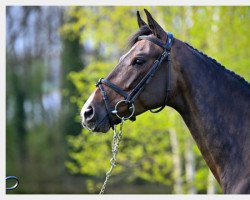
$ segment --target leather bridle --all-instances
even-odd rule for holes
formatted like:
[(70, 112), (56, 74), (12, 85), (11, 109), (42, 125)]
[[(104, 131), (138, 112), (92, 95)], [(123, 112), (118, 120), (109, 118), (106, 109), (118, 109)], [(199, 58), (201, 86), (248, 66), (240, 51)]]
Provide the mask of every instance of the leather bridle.
[[(162, 110), (166, 105), (170, 90), (171, 90), (170, 84), (171, 72), (171, 66), (170, 53), (172, 45), (174, 41), (173, 33), (167, 33), (167, 41), (165, 45), (159, 38), (146, 35), (140, 36), (139, 35), (138, 40), (147, 40), (163, 48), (163, 52), (153, 64), (149, 70), (146, 74), (130, 93), (126, 92), (118, 86), (112, 83), (108, 80), (104, 78), (99, 79), (96, 85), (100, 89), (105, 105), (108, 114), (110, 126), (113, 128), (114, 122), (112, 119), (112, 115), (115, 115), (122, 120), (131, 119), (129, 120), (135, 121), (136, 118), (135, 113), (135, 109), (134, 102), (139, 95), (141, 94), (145, 87), (150, 81), (161, 64), (164, 59), (167, 59), (168, 63), (168, 67), (167, 74), (168, 77), (167, 82), (167, 88), (165, 100), (163, 105), (157, 110), (151, 110), (151, 112), (156, 113)], [(117, 102), (114, 109), (112, 107), (108, 98), (108, 96), (103, 86), (103, 84), (107, 86), (113, 90), (120, 95), (124, 97), (124, 100)], [(126, 104), (129, 109), (129, 116), (120, 116), (118, 109), (122, 104)]]

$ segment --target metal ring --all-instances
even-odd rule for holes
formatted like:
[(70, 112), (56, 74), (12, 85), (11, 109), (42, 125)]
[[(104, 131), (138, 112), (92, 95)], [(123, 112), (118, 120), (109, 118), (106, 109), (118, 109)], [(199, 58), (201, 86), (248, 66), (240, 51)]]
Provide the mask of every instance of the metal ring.
[(16, 188), (17, 188), (18, 184), (19, 186), (19, 181), (17, 177), (15, 176), (7, 176), (6, 178), (6, 182), (8, 180), (14, 179), (12, 180), (15, 180), (15, 184), (13, 186), (5, 188), (7, 189), (5, 190), (12, 190)]
[(134, 114), (135, 112), (135, 107), (133, 103), (131, 103), (129, 108), (132, 108), (133, 109), (131, 113), (128, 117), (123, 117), (119, 115), (118, 110), (117, 110), (120, 104), (124, 102), (126, 104), (127, 104), (126, 100), (122, 100), (118, 102), (117, 103), (115, 106), (115, 110), (112, 111), (112, 113), (116, 115), (119, 119), (124, 120), (130, 119)]

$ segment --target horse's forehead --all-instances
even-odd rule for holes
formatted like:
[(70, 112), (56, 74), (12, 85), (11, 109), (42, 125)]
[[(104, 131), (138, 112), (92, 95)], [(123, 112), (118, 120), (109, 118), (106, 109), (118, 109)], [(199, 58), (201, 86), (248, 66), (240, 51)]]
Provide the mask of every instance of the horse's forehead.
[(149, 47), (151, 46), (150, 42), (145, 40), (140, 40), (142, 41), (139, 41), (133, 45), (131, 49), (125, 54), (120, 57), (119, 62), (123, 61), (126, 58), (130, 55), (136, 55), (136, 54), (141, 52), (143, 51), (145, 53), (149, 53), (151, 48)]
[(131, 55), (131, 52), (133, 52), (135, 48), (135, 44), (128, 52), (120, 57), (119, 62), (123, 61), (130, 53)]

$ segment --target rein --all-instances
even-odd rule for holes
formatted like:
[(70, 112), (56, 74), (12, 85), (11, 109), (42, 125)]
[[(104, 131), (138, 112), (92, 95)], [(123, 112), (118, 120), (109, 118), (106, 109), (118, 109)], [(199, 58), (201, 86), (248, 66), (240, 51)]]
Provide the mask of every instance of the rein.
[[(116, 115), (120, 119), (124, 120), (129, 119), (132, 121), (136, 120), (134, 103), (136, 99), (142, 92), (146, 86), (151, 80), (159, 67), (163, 61), (163, 60), (167, 58), (168, 66), (167, 74), (168, 78), (166, 96), (163, 105), (157, 110), (151, 110), (151, 112), (156, 113), (161, 111), (166, 105), (169, 94), (171, 87), (170, 81), (171, 77), (171, 66), (170, 53), (172, 45), (174, 41), (173, 33), (167, 33), (167, 41), (165, 45), (160, 39), (150, 36), (139, 36), (137, 40), (147, 40), (159, 46), (164, 50), (162, 54), (154, 62), (150, 69), (142, 79), (129, 94), (118, 86), (112, 83), (108, 79), (102, 78), (96, 83), (96, 87), (99, 87), (103, 98), (108, 115), (109, 119), (110, 126), (114, 129), (113, 115)], [(125, 99), (116, 103), (115, 110), (111, 105), (107, 94), (103, 86), (103, 84), (107, 86), (123, 97)], [(118, 111), (122, 104), (126, 104), (128, 106), (129, 116), (121, 116)]]
[[(163, 60), (167, 58), (168, 66), (167, 75), (168, 73), (167, 86), (166, 96), (163, 105), (157, 110), (151, 110), (151, 112), (156, 113), (161, 111), (166, 105), (170, 90), (171, 90), (170, 84), (171, 72), (171, 67), (170, 52), (174, 39), (173, 35), (170, 33), (166, 33), (168, 38), (166, 44), (162, 43), (159, 39), (149, 36), (139, 36), (137, 40), (147, 40), (159, 46), (164, 49), (163, 53), (159, 56), (157, 60), (155, 60), (151, 68), (142, 79), (129, 94), (118, 86), (112, 83), (106, 79), (102, 78), (96, 83), (96, 87), (99, 87), (105, 104), (106, 109), (108, 113), (109, 121), (114, 133), (112, 144), (112, 157), (110, 161), (110, 170), (106, 173), (106, 177), (102, 187), (99, 194), (104, 194), (107, 183), (116, 164), (116, 156), (118, 152), (119, 143), (122, 137), (122, 129), (124, 121), (128, 119), (133, 121), (136, 119), (134, 102), (137, 97), (141, 94), (145, 87), (151, 80), (157, 70), (163, 61)], [(114, 109), (111, 107), (109, 99), (107, 94), (102, 84), (104, 84), (115, 91), (117, 93), (124, 97), (124, 99), (117, 102)], [(119, 107), (123, 104), (128, 105), (128, 109), (130, 114), (127, 116), (123, 116), (119, 114)], [(116, 126), (113, 121), (112, 118), (113, 115), (115, 115), (121, 120), (120, 124), (120, 128), (118, 132), (117, 131)]]

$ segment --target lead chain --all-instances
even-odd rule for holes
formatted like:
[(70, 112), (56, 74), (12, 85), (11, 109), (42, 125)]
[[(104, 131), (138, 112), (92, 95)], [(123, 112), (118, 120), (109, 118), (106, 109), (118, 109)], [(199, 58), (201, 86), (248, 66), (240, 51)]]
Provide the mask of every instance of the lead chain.
[(106, 174), (106, 178), (101, 189), (99, 194), (104, 194), (107, 183), (112, 173), (113, 169), (116, 165), (116, 156), (118, 152), (119, 143), (122, 137), (122, 130), (124, 119), (123, 117), (121, 120), (119, 132), (117, 134), (117, 130), (115, 125), (114, 128), (114, 132), (112, 144), (112, 158), (110, 160), (110, 168), (108, 172)]

